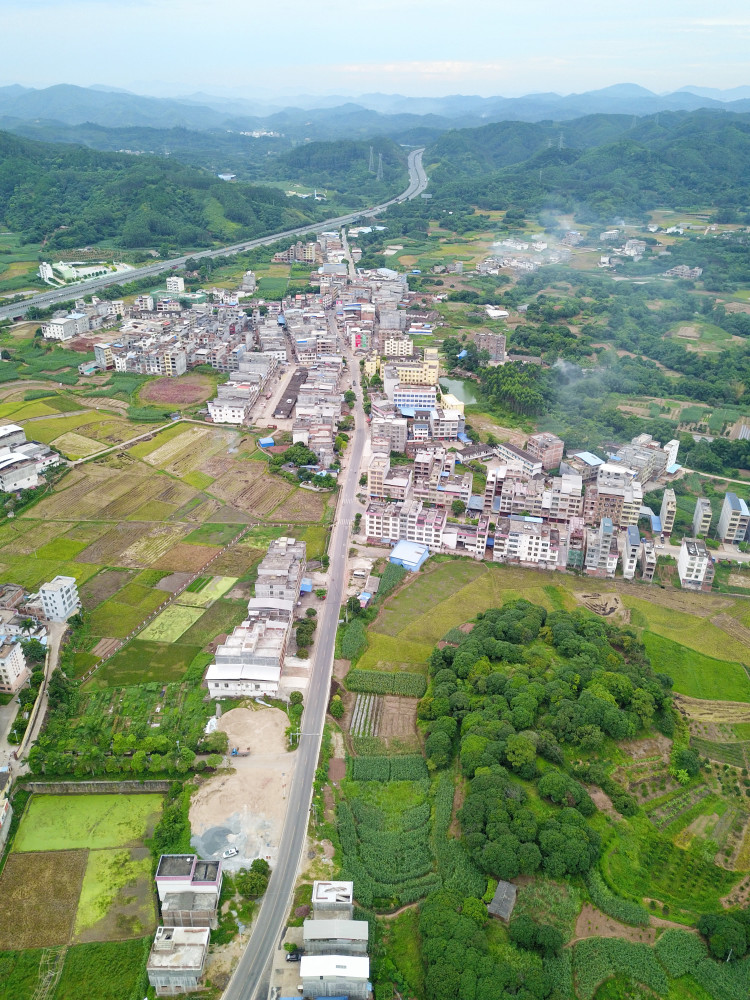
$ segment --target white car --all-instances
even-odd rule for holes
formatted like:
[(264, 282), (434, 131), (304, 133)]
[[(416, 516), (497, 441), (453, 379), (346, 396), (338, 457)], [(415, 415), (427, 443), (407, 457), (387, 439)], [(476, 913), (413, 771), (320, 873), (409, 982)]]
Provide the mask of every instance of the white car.
[(222, 854), (222, 859), (226, 860), (234, 857), (238, 855), (239, 853), (238, 849), (234, 847), (228, 847)]

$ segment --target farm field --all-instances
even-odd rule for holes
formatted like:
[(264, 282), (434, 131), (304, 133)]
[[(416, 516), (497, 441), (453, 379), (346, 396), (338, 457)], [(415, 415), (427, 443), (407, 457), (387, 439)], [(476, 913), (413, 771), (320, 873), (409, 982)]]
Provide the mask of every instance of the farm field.
[(172, 643), (179, 639), (202, 615), (202, 609), (188, 607), (177, 604), (173, 604), (154, 619), (140, 634), (143, 640), (165, 643)]
[(653, 668), (672, 677), (674, 689), (680, 693), (694, 698), (727, 701), (750, 702), (750, 678), (741, 664), (707, 656), (656, 634), (647, 631), (642, 634), (644, 643)]
[(155, 682), (169, 683), (180, 680), (183, 675), (200, 651), (200, 645), (161, 643), (143, 640), (139, 638), (131, 641), (104, 663), (86, 683), (86, 690), (92, 690)]
[(78, 795), (72, 796), (34, 795), (17, 833), (13, 848), (14, 853), (33, 851), (110, 848), (138, 845), (152, 830), (161, 809), (162, 796), (148, 794), (131, 796), (113, 795)]

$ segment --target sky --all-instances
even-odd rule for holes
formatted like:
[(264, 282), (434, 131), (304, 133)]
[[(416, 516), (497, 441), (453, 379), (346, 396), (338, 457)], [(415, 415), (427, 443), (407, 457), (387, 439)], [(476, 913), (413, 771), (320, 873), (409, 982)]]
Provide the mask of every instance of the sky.
[(631, 0), (617, 5), (596, 0), (359, 0), (287, 0), (221, 0), (216, 4), (200, 0), (2, 0), (0, 18), (3, 39), (0, 83), (39, 87), (62, 83), (107, 85), (160, 96), (212, 93), (251, 98), (295, 93), (354, 95), (375, 92), (423, 96), (466, 94), (515, 96), (537, 92), (575, 93), (629, 81), (662, 93), (688, 85), (729, 88), (750, 83), (750, 6), (737, 0)]

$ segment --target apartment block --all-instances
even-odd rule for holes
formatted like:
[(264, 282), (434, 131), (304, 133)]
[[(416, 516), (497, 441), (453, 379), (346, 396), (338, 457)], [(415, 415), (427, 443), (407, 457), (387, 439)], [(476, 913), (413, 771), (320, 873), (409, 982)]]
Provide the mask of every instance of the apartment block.
[(565, 562), (561, 560), (560, 530), (533, 517), (514, 516), (500, 518), (496, 523), (493, 553), (493, 561), (543, 569), (565, 568)]
[(299, 596), (301, 584), (306, 565), (306, 543), (290, 537), (281, 537), (271, 542), (266, 555), (258, 566), (255, 593), (256, 598), (273, 598), (295, 602)]
[(394, 416), (385, 417), (373, 417), (371, 423), (371, 431), (373, 439), (378, 438), (388, 439), (389, 444), (389, 450), (401, 453), (405, 451), (408, 434), (408, 423), (406, 418)]
[(670, 489), (665, 489), (661, 506), (660, 513), (661, 530), (665, 535), (670, 535), (673, 529), (677, 508), (676, 496), (674, 490)]
[(392, 401), (399, 410), (419, 408), (417, 409), (432, 410), (437, 408), (437, 385), (418, 385), (398, 383), (392, 387), (391, 394)]
[(20, 643), (15, 641), (9, 642), (0, 641), (0, 692), (7, 694), (16, 692), (26, 681), (30, 675), (23, 649)]
[(697, 538), (706, 535), (710, 529), (712, 517), (712, 510), (709, 498), (698, 498), (695, 509), (692, 525), (693, 536)]
[(681, 544), (677, 567), (681, 585), (684, 589), (710, 591), (715, 573), (715, 566), (704, 541), (699, 539), (683, 537)]
[(526, 442), (526, 451), (531, 455), (541, 460), (543, 470), (548, 471), (559, 468), (563, 457), (564, 441), (553, 434), (545, 432), (533, 435)]
[(490, 365), (503, 364), (506, 359), (506, 335), (497, 333), (486, 330), (481, 330), (474, 335), (474, 344), (479, 352), (487, 351), (489, 355), (489, 361)]
[(622, 536), (621, 541), (621, 555), (623, 574), (624, 579), (633, 579), (635, 575), (641, 548), (641, 540), (639, 531), (636, 526), (630, 525)]
[(650, 539), (643, 539), (641, 545), (640, 557), (641, 577), (646, 582), (652, 582), (653, 580), (657, 564), (657, 559), (654, 544)]
[(586, 575), (597, 577), (614, 577), (619, 556), (617, 540), (612, 520), (607, 517), (603, 517), (598, 528), (589, 528), (586, 532), (586, 547), (584, 565)]
[(495, 446), (495, 450), (498, 457), (510, 467), (519, 469), (527, 475), (531, 477), (541, 474), (543, 470), (543, 463), (541, 459), (527, 451), (519, 448), (509, 443), (501, 443)]
[(51, 581), (42, 585), (39, 590), (39, 595), (45, 616), (49, 621), (65, 621), (80, 610), (80, 601), (75, 578), (66, 576), (58, 575)]
[(722, 541), (733, 545), (745, 540), (750, 522), (750, 511), (745, 501), (737, 496), (734, 492), (726, 492), (718, 524), (718, 534)]

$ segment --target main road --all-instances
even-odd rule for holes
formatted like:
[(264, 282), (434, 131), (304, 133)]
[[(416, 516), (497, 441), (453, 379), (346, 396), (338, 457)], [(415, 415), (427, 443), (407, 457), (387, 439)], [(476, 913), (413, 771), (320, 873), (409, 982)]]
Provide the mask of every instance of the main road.
[[(265, 1000), (260, 988), (268, 989), (267, 971), (278, 943), (287, 916), (308, 827), (314, 777), (320, 751), (323, 728), (330, 690), (336, 633), (344, 594), (350, 531), (366, 435), (366, 426), (360, 387), (356, 386), (355, 429), (341, 475), (338, 502), (328, 553), (330, 560), (328, 594), (319, 619), (296, 763), (289, 793), (287, 809), (276, 865), (246, 949), (224, 994), (224, 1000), (256, 1000)], [(409, 189), (389, 204), (418, 196), (426, 187), (427, 179), (422, 166), (422, 149), (409, 154)], [(324, 225), (344, 225), (353, 218), (375, 213), (385, 206), (378, 207), (345, 219), (331, 220)], [(357, 377), (353, 359), (347, 350), (351, 372)], [(303, 231), (320, 230), (321, 224)]]
[(103, 287), (158, 274), (184, 266), (187, 259), (201, 259), (233, 254), (270, 244), (282, 239), (321, 231), (326, 228), (347, 225), (357, 219), (373, 216), (389, 206), (417, 197), (427, 187), (427, 178), (422, 163), (423, 148), (411, 152), (408, 157), (409, 185), (405, 191), (393, 199), (371, 208), (344, 216), (273, 234), (260, 238), (215, 249), (202, 251), (148, 265), (129, 272), (120, 272), (42, 293), (15, 304), (0, 307), (0, 319), (21, 318), (30, 307), (47, 308), (57, 302), (66, 301), (95, 292)]
[(224, 1000), (253, 1000), (260, 987), (268, 988), (266, 971), (277, 945), (287, 916), (308, 826), (314, 776), (320, 751), (322, 731), (329, 697), (336, 634), (345, 585), (350, 530), (366, 433), (365, 417), (359, 387), (355, 409), (355, 429), (345, 464), (329, 549), (330, 565), (327, 597), (319, 619), (300, 739), (277, 861), (250, 939), (224, 996)]

